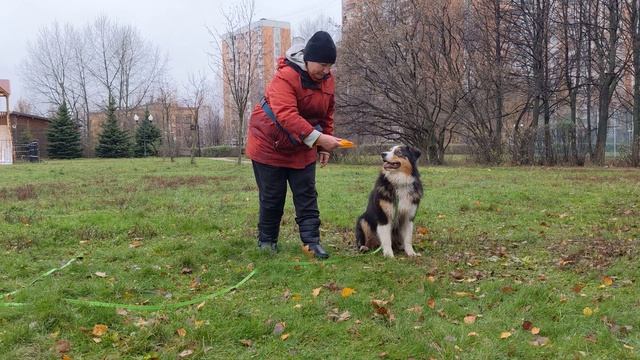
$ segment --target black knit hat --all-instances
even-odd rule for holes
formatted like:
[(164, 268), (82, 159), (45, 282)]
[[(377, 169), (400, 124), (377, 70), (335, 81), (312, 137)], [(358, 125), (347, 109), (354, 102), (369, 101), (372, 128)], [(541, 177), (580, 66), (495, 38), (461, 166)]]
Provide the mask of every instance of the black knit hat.
[(303, 51), (304, 56), (303, 57), (304, 61), (311, 61), (321, 63), (335, 64), (337, 54), (335, 44), (330, 35), (330, 34), (324, 31), (318, 31), (309, 39)]

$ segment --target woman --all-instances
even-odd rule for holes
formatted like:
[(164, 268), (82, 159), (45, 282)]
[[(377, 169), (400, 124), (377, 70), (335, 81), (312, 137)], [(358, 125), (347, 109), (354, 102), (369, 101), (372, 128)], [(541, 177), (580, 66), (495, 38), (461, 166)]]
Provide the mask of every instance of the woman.
[(304, 49), (289, 48), (284, 58), (280, 58), (277, 71), (266, 89), (263, 101), (255, 107), (249, 122), (246, 154), (252, 160), (254, 172), (259, 191), (258, 248), (276, 252), (281, 218), (285, 202), (287, 182), (291, 188), (301, 240), (307, 249), (317, 258), (324, 259), (330, 257), (320, 244), (320, 222), (315, 183), (315, 163), (318, 158), (322, 167), (328, 163), (331, 151), (339, 146), (339, 139), (333, 136), (334, 90), (334, 79), (329, 70), (336, 60), (336, 47), (328, 32), (320, 31), (311, 36)]

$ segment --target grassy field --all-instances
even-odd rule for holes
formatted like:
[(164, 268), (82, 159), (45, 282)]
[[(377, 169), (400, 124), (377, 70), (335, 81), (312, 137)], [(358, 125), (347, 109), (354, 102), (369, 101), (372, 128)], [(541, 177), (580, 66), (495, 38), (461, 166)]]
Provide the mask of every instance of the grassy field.
[[(379, 168), (375, 166), (332, 165), (317, 172), (323, 241), (332, 256), (325, 264), (307, 258), (299, 244), (290, 197), (283, 221), (279, 254), (272, 256), (256, 251), (257, 192), (250, 166), (202, 159), (193, 167), (186, 160), (138, 159), (61, 161), (0, 167), (0, 294), (14, 293), (0, 300), (0, 359), (229, 359), (234, 358), (375, 359), (450, 359), (551, 358), (620, 359), (640, 357), (640, 303), (638, 253), (640, 230), (640, 174), (639, 170), (451, 167), (421, 169), (426, 194), (416, 219), (416, 249), (423, 257), (386, 259), (379, 254), (359, 255), (353, 251), (353, 223), (363, 209)], [(216, 293), (239, 282), (255, 271), (254, 275), (235, 290), (222, 295)], [(117, 304), (100, 307), (87, 301)]]

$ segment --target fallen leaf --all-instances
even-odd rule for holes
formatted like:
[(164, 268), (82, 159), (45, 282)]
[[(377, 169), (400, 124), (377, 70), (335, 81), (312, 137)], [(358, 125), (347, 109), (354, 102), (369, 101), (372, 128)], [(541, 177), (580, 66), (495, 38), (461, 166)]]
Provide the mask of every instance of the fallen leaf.
[(286, 324), (282, 322), (279, 322), (275, 324), (275, 325), (272, 333), (275, 335), (281, 335), (283, 332), (286, 326)]
[(99, 277), (103, 278), (107, 277), (107, 274), (104, 272), (95, 272), (94, 274)]
[(435, 277), (430, 275), (430, 276), (427, 277), (427, 281), (430, 283), (434, 283), (436, 281)]
[(247, 339), (244, 339), (240, 340), (240, 343), (245, 346), (247, 347), (251, 347), (253, 343), (252, 342), (251, 340)]
[(180, 328), (176, 330), (176, 333), (181, 337), (185, 337), (187, 333), (185, 329), (184, 328)]
[(473, 297), (474, 295), (472, 293), (466, 292), (454, 292), (454, 294), (458, 297)]
[(312, 295), (315, 297), (319, 296), (320, 292), (322, 288), (323, 287), (319, 287), (312, 290)]
[(540, 330), (540, 328), (536, 327), (532, 327), (530, 331), (531, 333), (531, 334), (535, 335), (539, 334)]
[(544, 337), (538, 336), (533, 340), (528, 343), (534, 346), (544, 346), (549, 342), (549, 338), (548, 337)]
[(613, 284), (614, 280), (609, 276), (604, 276), (602, 279), (602, 283), (606, 286), (611, 286)]
[(129, 248), (137, 248), (143, 245), (142, 241), (136, 240), (135, 240), (129, 244)]
[(589, 307), (585, 307), (583, 310), (583, 312), (584, 316), (588, 317), (592, 316), (593, 312), (593, 310)]
[(464, 271), (461, 269), (457, 269), (455, 270), (450, 272), (449, 275), (456, 280), (462, 280), (464, 277)]
[(341, 296), (344, 298), (350, 297), (354, 292), (355, 294), (355, 290), (351, 288), (347, 287), (345, 288), (343, 288), (341, 292)]
[(475, 332), (470, 332), (466, 335), (470, 337), (475, 337), (479, 335)]
[(281, 335), (281, 340), (287, 340), (290, 334), (288, 333)]
[(307, 257), (313, 258), (315, 257), (315, 253), (311, 250), (310, 249), (309, 245), (305, 245), (302, 247), (303, 251)]
[(349, 311), (345, 311), (341, 313), (340, 313), (339, 309), (335, 308), (333, 308), (327, 315), (328, 319), (329, 319), (335, 322), (342, 322), (347, 320), (350, 319), (351, 315)]
[(510, 286), (506, 286), (501, 288), (501, 292), (505, 294), (509, 294), (514, 292), (514, 289)]
[(597, 339), (595, 334), (592, 333), (585, 336), (585, 340), (595, 344), (596, 342), (597, 344)]
[(530, 331), (532, 327), (532, 322), (528, 321), (525, 320), (522, 325), (522, 329), (526, 331)]
[(580, 283), (575, 285), (574, 286), (572, 289), (573, 292), (577, 293), (581, 293), (581, 292), (585, 285)]
[(299, 304), (294, 305), (295, 310), (296, 309), (298, 309), (302, 308), (302, 305), (298, 303)]
[(62, 360), (71, 360), (73, 359), (69, 356), (70, 355), (64, 354), (61, 359)]
[(291, 298), (293, 301), (297, 302), (301, 301), (301, 295), (297, 293), (296, 293), (292, 295)]
[(427, 300), (427, 305), (430, 309), (434, 309), (436, 304), (435, 299), (432, 297)]
[(120, 315), (121, 316), (126, 316), (128, 315), (128, 311), (126, 309), (118, 308), (116, 310), (116, 314)]
[(196, 306), (196, 310), (200, 310), (205, 306), (206, 302), (207, 301), (203, 301), (203, 302), (199, 304)]
[(504, 339), (508, 338), (513, 334), (510, 332), (501, 332), (500, 337), (500, 339)]
[(342, 290), (342, 287), (338, 286), (335, 282), (332, 282), (325, 284), (322, 286), (329, 290), (334, 292)]
[(91, 339), (96, 343), (101, 343), (102, 339), (98, 337), (95, 337)]
[(56, 352), (61, 353), (66, 353), (70, 351), (71, 346), (68, 340), (57, 340), (55, 344), (55, 348)]
[(630, 350), (634, 350), (634, 347), (631, 346), (626, 344), (623, 344), (623, 347)]
[(471, 314), (467, 314), (469, 315), (465, 316), (463, 320), (465, 324), (474, 324), (476, 320), (477, 316), (478, 315)]
[(387, 307), (385, 305), (389, 302), (387, 301), (374, 299), (370, 303), (374, 306), (375, 312), (375, 313), (384, 316), (387, 320), (391, 321), (395, 321), (395, 317)]
[(419, 314), (423, 312), (423, 307), (418, 305), (414, 305), (416, 306), (407, 309), (408, 312), (418, 313)]
[(181, 270), (181, 274), (190, 274), (192, 273), (192, 269), (188, 267), (183, 267)]
[(204, 320), (195, 320), (194, 323), (196, 329), (198, 329), (202, 327), (204, 323)]
[(184, 358), (189, 356), (193, 354), (195, 352), (192, 350), (188, 349), (181, 352), (179, 355), (180, 358)]
[(421, 235), (427, 235), (429, 233), (429, 229), (426, 227), (422, 226), (418, 226), (416, 229), (417, 233)]
[(95, 324), (92, 331), (92, 335), (97, 336), (99, 337), (104, 335), (108, 330), (108, 326), (103, 324)]
[(291, 293), (289, 289), (286, 289), (282, 296), (285, 301), (286, 301), (291, 297)]

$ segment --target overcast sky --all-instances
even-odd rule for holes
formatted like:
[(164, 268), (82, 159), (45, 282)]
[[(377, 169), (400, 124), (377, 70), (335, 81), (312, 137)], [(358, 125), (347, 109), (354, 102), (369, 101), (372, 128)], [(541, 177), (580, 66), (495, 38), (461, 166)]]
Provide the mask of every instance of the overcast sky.
[[(103, 14), (123, 24), (133, 24), (139, 29), (142, 35), (169, 55), (169, 72), (177, 82), (185, 80), (190, 72), (209, 71), (207, 52), (212, 50), (211, 38), (207, 31), (206, 26), (223, 29), (221, 11), (230, 7), (232, 0), (39, 0), (0, 0), (0, 79), (10, 79), (12, 88), (11, 103), (15, 104), (20, 97), (28, 98), (29, 94), (20, 75), (19, 67), (26, 55), (29, 41), (34, 41), (40, 27), (49, 25), (57, 20), (61, 24), (69, 23), (79, 28)], [(289, 22), (294, 33), (300, 22), (308, 18), (312, 19), (321, 14), (329, 16), (336, 22), (341, 23), (341, 0), (255, 0), (256, 8), (255, 17)], [(4, 109), (4, 101), (0, 101), (0, 109)]]

